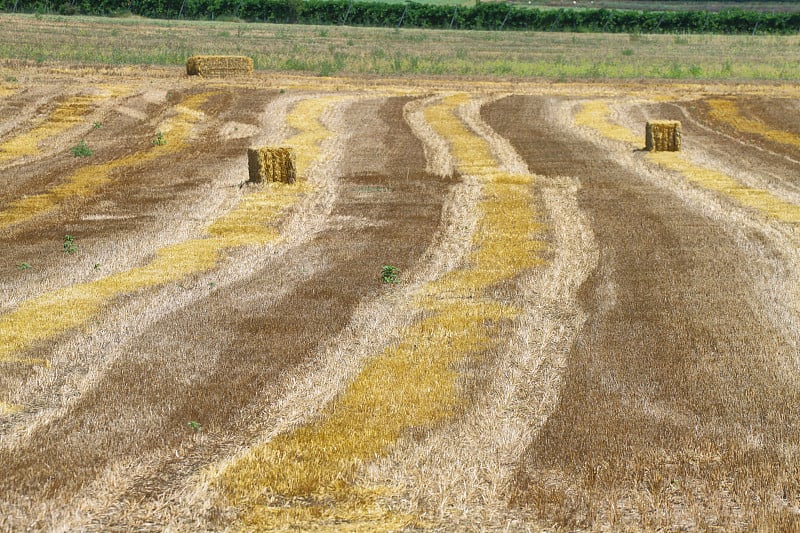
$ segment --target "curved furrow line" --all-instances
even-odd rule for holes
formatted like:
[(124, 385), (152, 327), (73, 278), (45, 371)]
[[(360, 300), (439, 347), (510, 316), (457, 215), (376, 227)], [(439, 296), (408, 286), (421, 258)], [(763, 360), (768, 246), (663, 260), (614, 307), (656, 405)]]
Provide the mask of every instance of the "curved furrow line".
[(513, 505), (556, 527), (593, 530), (611, 524), (618, 529), (700, 528), (713, 526), (728, 530), (760, 529), (785, 522), (791, 510), (775, 503), (782, 490), (797, 494), (797, 468), (778, 471), (772, 467), (774, 457), (786, 457), (786, 464), (796, 465), (796, 427), (785, 423), (800, 403), (793, 334), (778, 327), (771, 317), (774, 303), (762, 287), (785, 283), (786, 265), (775, 259), (782, 243), (769, 242), (770, 227), (734, 217), (740, 208), (720, 216), (674, 184), (674, 173), (632, 153), (629, 142), (601, 142), (569, 121), (575, 101), (515, 96), (497, 107), (504, 116), (520, 116), (518, 125), (498, 125), (524, 155), (532, 170), (546, 175), (574, 174), (582, 181), (577, 196), (598, 244), (598, 266), (580, 289), (580, 303), (588, 316), (570, 353), (561, 401), (525, 454), (514, 488)]
[[(325, 226), (308, 241), (277, 262), (253, 273), (247, 282), (235, 285), (229, 298), (235, 301), (244, 293), (273, 294), (292, 276), (300, 279), (262, 308), (241, 309), (246, 315), (231, 326), (241, 333), (241, 340), (230, 345), (220, 356), (223, 361), (230, 358), (236, 367), (221, 364), (216, 374), (237, 382), (240, 373), (244, 384), (236, 390), (258, 391), (238, 422), (218, 420), (216, 415), (204, 414), (202, 419), (217, 427), (238, 427), (234, 442), (250, 444), (257, 435), (273, 433), (296, 423), (323, 406), (342, 388), (373, 350), (395, 336), (396, 327), (412, 318), (397, 309), (403, 298), (394, 290), (381, 289), (380, 273), (382, 264), (391, 263), (402, 269), (404, 282), (426, 260), (424, 252), (439, 224), (443, 201), (451, 182), (419, 171), (425, 166), (420, 143), (403, 122), (403, 110), (408, 98), (368, 98), (351, 104), (332, 127), (345, 136), (332, 153), (342, 153), (335, 203)], [(195, 502), (212, 501), (208, 482), (196, 479), (168, 492), (170, 498), (179, 498), (180, 514), (163, 517), (164, 522), (191, 523)], [(235, 454), (237, 449), (229, 447), (207, 458), (207, 463)], [(260, 360), (256, 368), (237, 368), (243, 360)], [(166, 514), (158, 509), (140, 510), (136, 513)], [(213, 389), (215, 380), (210, 379), (199, 390)], [(226, 313), (217, 299), (215, 313)], [(264, 332), (253, 329), (263, 322)]]
[[(51, 214), (0, 233), (0, 244), (5, 250), (3, 265), (6, 274), (0, 278), (0, 314), (8, 312), (25, 300), (75, 284), (94, 281), (113, 273), (131, 269), (150, 259), (160, 248), (202, 235), (209, 222), (230, 208), (242, 194), (241, 183), (247, 179), (246, 163), (242, 161), (260, 109), (254, 106), (263, 105), (278, 93), (249, 91), (230, 92), (220, 91), (204, 103), (205, 120), (194, 124), (184, 147), (140, 165), (136, 164), (113, 173), (113, 179), (89, 196), (68, 198)], [(137, 153), (140, 149), (165, 148), (179, 143), (179, 138), (167, 137), (167, 145), (155, 147), (151, 142), (152, 134), (165, 119), (159, 111), (164, 101), (164, 92), (126, 102), (133, 111), (140, 111), (143, 118), (107, 117), (101, 132), (115, 140), (124, 131), (132, 132), (135, 143), (129, 146), (120, 143), (101, 147), (104, 156)], [(63, 252), (63, 237), (68, 234), (73, 236), (78, 251), (69, 255)], [(173, 105), (183, 99), (178, 94), (169, 97)], [(238, 132), (229, 131), (231, 123), (238, 125)], [(19, 269), (20, 264), (30, 265), (25, 269)]]
[(58, 104), (42, 122), (19, 134), (0, 143), (0, 168), (8, 168), (27, 158), (42, 155), (49, 152), (40, 145), (60, 135), (84, 125), (87, 130), (92, 126), (86, 123), (86, 118), (104, 101), (110, 98), (117, 98), (123, 96), (129, 91), (125, 88), (114, 86), (102, 87), (99, 94), (80, 94), (68, 97)]
[[(293, 370), (320, 343), (353, 320), (371, 326), (375, 314), (366, 313), (352, 320), (349, 315), (362, 297), (372, 294), (379, 283), (380, 254), (392, 257), (405, 271), (408, 260), (418, 257), (439, 219), (442, 191), (430, 184), (431, 178), (418, 172), (421, 149), (409, 144), (408, 129), (396, 127), (404, 99), (394, 98), (374, 110), (369, 101), (349, 105), (345, 114), (329, 126), (337, 132), (356, 131), (344, 147), (331, 147), (330, 154), (345, 153), (338, 191), (328, 228), (321, 231), (310, 242), (250, 273), (243, 281), (221, 287), (218, 295), (173, 314), (168, 321), (157, 322), (133, 348), (137, 357), (123, 357), (106, 380), (108, 384), (149, 367), (144, 361), (163, 357), (164, 332), (187, 330), (192, 333), (173, 333), (176, 352), (191, 350), (197, 362), (179, 356), (149, 375), (154, 382), (170, 381), (169, 375), (181, 376), (180, 368), (192, 367), (192, 385), (181, 385), (170, 395), (153, 396), (151, 401), (177, 405), (170, 427), (179, 427), (192, 418), (202, 422), (204, 439), (193, 444), (180, 458), (164, 456), (156, 468), (148, 458), (129, 478), (130, 487), (121, 498), (139, 502), (134, 508), (121, 502), (111, 506), (113, 511), (94, 524), (105, 531), (110, 523), (124, 529), (142, 521), (165, 523), (175, 519), (175, 508), (170, 515), (161, 504), (166, 497), (180, 505), (180, 519), (196, 519), (195, 506), (180, 501), (185, 490), (187, 466), (197, 468), (253, 433), (242, 424), (265, 424), (258, 416), (230, 415), (240, 409), (241, 402), (253, 402), (256, 415), (280, 391), (297, 387), (287, 379), (303, 369)], [(329, 374), (340, 371), (343, 357), (363, 347), (353, 342), (354, 326), (348, 326), (331, 345), (333, 351), (324, 387), (338, 386), (337, 379)], [(385, 167), (373, 160), (377, 141), (398, 151), (383, 150), (390, 174), (358, 174), (357, 170)], [(116, 409), (133, 409), (144, 400), (143, 390), (136, 390)], [(377, 111), (386, 130), (385, 141), (368, 127)], [(226, 331), (236, 331), (235, 337), (220, 334), (214, 323), (224, 319)], [(96, 492), (84, 491), (97, 501), (109, 502)], [(262, 322), (266, 325), (259, 331), (255, 324)], [(380, 333), (365, 337), (373, 341)], [(158, 343), (145, 340), (163, 338)], [(197, 370), (210, 364), (210, 370)]]
[[(791, 131), (786, 128), (776, 129), (769, 124), (760, 119), (745, 115), (740, 103), (730, 98), (709, 98), (704, 101), (710, 107), (709, 114), (710, 118), (729, 125), (739, 132), (756, 135), (777, 143), (793, 147), (796, 151), (800, 146), (800, 133)], [(788, 121), (788, 116), (783, 118)]]
[[(662, 167), (682, 174), (692, 183), (704, 188), (721, 194), (744, 207), (756, 210), (762, 214), (793, 225), (800, 223), (800, 205), (787, 202), (777, 197), (769, 191), (746, 186), (724, 173), (694, 163), (677, 152), (652, 152), (647, 155), (647, 159)], [(607, 101), (593, 101), (585, 104), (575, 117), (576, 123), (594, 130), (611, 139), (624, 142), (637, 147), (641, 146), (641, 138), (625, 127), (610, 120), (611, 110)]]
[[(22, 493), (36, 486), (26, 480), (41, 478), (45, 492), (63, 507), (64, 497), (83, 485), (81, 501), (92, 502), (92, 513), (72, 517), (65, 506), (61, 519), (68, 523), (88, 524), (99, 519), (103, 510), (114, 509), (114, 496), (129, 492), (135, 501), (152, 494), (163, 481), (168, 486), (180, 483), (188, 468), (199, 468), (219, 446), (229, 446), (248, 433), (240, 420), (243, 410), (269, 389), (269, 358), (265, 350), (286, 348), (293, 337), (274, 345), (261, 327), (253, 330), (260, 315), (278, 303), (297, 302), (314, 295), (294, 293), (291, 278), (298, 278), (297, 264), (284, 265), (271, 244), (262, 250), (270, 257), (261, 269), (247, 273), (232, 283), (222, 283), (188, 306), (174, 307), (160, 317), (153, 317), (138, 334), (116, 349), (115, 359), (82, 387), (85, 392), (56, 417), (50, 416), (9, 450), (16, 478), (5, 488)], [(277, 233), (247, 230), (255, 215), (265, 224), (275, 224), (292, 199), (295, 205), (312, 186), (324, 186), (333, 161), (326, 132), (328, 109), (340, 108), (355, 97), (337, 96), (312, 97), (295, 103), (288, 120), (303, 128), (283, 143), (316, 157), (301, 159), (300, 174), (308, 177), (300, 187), (272, 183), (247, 194), (237, 207), (209, 228), (210, 237), (184, 243), (185, 249), (194, 246), (189, 270), (198, 273), (198, 256), (216, 254), (244, 244), (253, 246), (277, 242)], [(50, 456), (59, 457), (63, 468), (42, 470), (46, 461), (37, 450), (52, 449)], [(96, 445), (91, 453), (76, 443), (88, 426)], [(199, 420), (210, 439), (193, 439), (188, 420)], [(267, 330), (284, 317), (292, 325), (302, 321), (284, 310), (264, 324)], [(250, 217), (239, 233), (232, 233), (236, 217)], [(296, 354), (275, 357), (275, 362), (302, 356), (302, 349)], [(172, 446), (179, 446), (187, 454), (175, 458)], [(176, 276), (174, 272), (163, 275), (158, 284)], [(299, 334), (294, 342), (309, 342), (308, 336)], [(144, 268), (154, 272), (158, 270), (152, 263)], [(132, 271), (126, 277), (137, 277), (141, 272)], [(117, 516), (116, 520), (131, 514), (129, 510)], [(235, 266), (219, 271), (233, 273)], [(262, 207), (254, 213), (255, 201)], [(16, 517), (26, 513), (15, 509)], [(280, 286), (284, 278), (290, 285)], [(120, 424), (104, 423), (116, 419)]]
[(113, 173), (144, 164), (149, 161), (171, 155), (186, 148), (194, 125), (204, 117), (199, 109), (214, 93), (202, 93), (191, 96), (175, 107), (176, 115), (166, 120), (159, 129), (168, 141), (163, 145), (155, 142), (149, 149), (99, 164), (84, 166), (69, 176), (60, 184), (50, 188), (47, 192), (30, 196), (13, 201), (0, 212), (0, 232), (54, 211), (71, 198), (90, 196), (113, 179)]
[[(576, 196), (578, 183), (572, 178), (536, 176), (535, 192), (549, 231), (548, 263), (516, 279), (513, 300), (519, 303), (521, 312), (507, 338), (480, 370), (470, 391), (471, 405), (457, 421), (439, 428), (420, 441), (409, 440), (396, 448), (369, 477), (373, 482), (406, 487), (406, 495), (418, 513), (430, 523), (472, 529), (518, 525), (520, 514), (508, 511), (509, 490), (512, 485), (521, 456), (559, 401), (567, 355), (584, 318), (576, 302), (578, 288), (594, 268), (597, 251), (588, 222), (578, 208)], [(485, 120), (497, 117), (484, 111), (501, 97), (474, 100), (459, 109), (459, 118), (488, 144), (500, 170), (517, 174), (530, 174), (527, 166), (507, 140), (496, 133)]]
[[(683, 132), (682, 150), (686, 156), (699, 165), (717, 170), (730, 176), (748, 187), (766, 190), (777, 197), (790, 203), (800, 203), (800, 182), (796, 177), (800, 162), (791, 158), (785, 150), (781, 153), (767, 147), (761, 142), (755, 143), (750, 136), (745, 138), (740, 134), (730, 134), (721, 123), (709, 119), (704, 110), (704, 101), (665, 103), (642, 102), (618, 107), (618, 120), (633, 130), (641, 129), (641, 125), (652, 119), (671, 119), (681, 121)], [(755, 160), (759, 161), (758, 165), (751, 164)]]
[(454, 110), (470, 101), (466, 95), (454, 95), (428, 107), (423, 113), (437, 134), (448, 139), (459, 168), (470, 173), (482, 191), (472, 251), (465, 265), (420, 288), (413, 305), (426, 313), (423, 318), (404, 329), (400, 342), (373, 356), (346, 389), (312, 422), (276, 436), (262, 445), (255, 446), (223, 469), (218, 482), (229, 502), (243, 509), (242, 520), (245, 528), (322, 527), (343, 522), (354, 528), (392, 529), (415, 521), (414, 516), (387, 506), (388, 487), (360, 486), (356, 476), (361, 464), (387, 454), (401, 437), (411, 430), (427, 432), (463, 411), (465, 399), (460, 389), (463, 376), (454, 367), (479, 360), (498, 346), (498, 340), (521, 311), (499, 287), (544, 261), (538, 255), (544, 245), (533, 238), (542, 228), (535, 222), (530, 188), (531, 176), (500, 172), (487, 143), (464, 126)]
[[(271, 184), (258, 191), (243, 197), (235, 208), (213, 221), (207, 228), (208, 237), (190, 240), (161, 248), (150, 263), (93, 281), (79, 284), (52, 292), (22, 303), (13, 311), (0, 318), (0, 362), (20, 362), (47, 364), (46, 360), (18, 355), (48, 338), (84, 323), (119, 295), (180, 280), (189, 275), (209, 270), (215, 266), (223, 250), (245, 245), (263, 245), (279, 238), (275, 225), (285, 211), (308, 190), (302, 182), (296, 186)], [(287, 141), (287, 145), (314, 154), (318, 154), (319, 131), (327, 131), (316, 119), (327, 106), (338, 100), (334, 97), (302, 101), (293, 112), (297, 124), (305, 129)], [(309, 158), (297, 162), (300, 175), (308, 171)], [(179, 121), (174, 127), (189, 130), (188, 126)]]

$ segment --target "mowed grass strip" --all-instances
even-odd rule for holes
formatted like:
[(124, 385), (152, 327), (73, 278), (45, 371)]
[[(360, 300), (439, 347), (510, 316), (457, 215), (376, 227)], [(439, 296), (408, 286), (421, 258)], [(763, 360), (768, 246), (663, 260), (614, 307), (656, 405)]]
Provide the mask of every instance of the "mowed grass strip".
[(763, 122), (749, 118), (743, 115), (739, 105), (732, 99), (722, 98), (706, 100), (710, 108), (710, 116), (715, 119), (729, 124), (741, 132), (755, 134), (780, 143), (800, 148), (800, 136), (794, 133), (787, 131), (773, 129)]
[(404, 329), (402, 341), (375, 356), (317, 420), (249, 450), (224, 469), (218, 483), (231, 504), (241, 509), (244, 530), (277, 530), (296, 528), (307, 530), (342, 527), (354, 531), (387, 531), (418, 524), (416, 517), (393, 512), (381, 504), (381, 499), (393, 491), (388, 487), (364, 487), (355, 481), (359, 466), (387, 453), (393, 444), (411, 429), (430, 429), (459, 413), (464, 403), (457, 364), (480, 356), (498, 343), (499, 325), (520, 315), (517, 306), (493, 300), (486, 289), (513, 278), (525, 269), (544, 263), (536, 253), (545, 246), (534, 238), (542, 230), (532, 206), (531, 176), (500, 173), (487, 142), (466, 128), (454, 111), (470, 98), (459, 94), (430, 107), (424, 114), (437, 133), (449, 140), (461, 172), (470, 172), (484, 189), (469, 265), (427, 285), (414, 303), (429, 316)]
[(77, 170), (62, 183), (43, 193), (12, 201), (7, 208), (0, 212), (0, 229), (21, 223), (54, 210), (63, 202), (73, 197), (84, 197), (89, 196), (112, 179), (112, 173), (118, 169), (140, 165), (149, 161), (176, 153), (186, 147), (194, 124), (198, 122), (202, 116), (199, 109), (215, 93), (203, 93), (187, 97), (181, 104), (176, 106), (176, 115), (170, 118), (159, 128), (168, 140), (164, 146), (154, 145), (146, 151), (136, 153), (99, 164), (85, 166)]
[[(48, 364), (47, 360), (27, 358), (20, 354), (38, 343), (83, 324), (99, 313), (103, 307), (119, 295), (180, 280), (187, 276), (212, 269), (218, 261), (223, 250), (237, 246), (262, 245), (279, 239), (279, 234), (274, 227), (289, 207), (294, 204), (308, 189), (307, 184), (289, 185), (274, 182), (243, 198), (233, 210), (214, 221), (208, 228), (209, 237), (190, 240), (160, 249), (153, 260), (145, 265), (114, 274), (94, 281), (75, 285), (54, 291), (24, 302), (13, 311), (0, 318), (0, 363)], [(299, 152), (307, 153), (305, 157), (297, 162), (300, 175), (307, 170), (309, 162), (319, 157), (321, 140), (331, 134), (317, 119), (327, 107), (341, 99), (341, 97), (308, 99), (299, 103), (291, 113), (293, 123), (303, 128), (298, 134), (284, 142)]]
[(76, 95), (68, 97), (56, 107), (44, 121), (31, 129), (0, 144), (0, 164), (19, 158), (40, 153), (40, 143), (46, 139), (51, 138), (83, 123), (86, 116), (91, 112), (98, 101), (114, 96), (124, 94), (119, 87), (108, 87), (103, 95)]
[[(725, 195), (744, 207), (754, 209), (768, 216), (789, 224), (800, 224), (800, 206), (782, 200), (766, 190), (746, 186), (724, 173), (695, 164), (687, 159), (679, 152), (652, 152), (647, 155), (648, 159), (662, 167), (683, 174), (691, 182), (706, 189)], [(585, 104), (575, 117), (577, 123), (595, 130), (608, 138), (641, 146), (642, 139), (629, 129), (614, 123), (611, 119), (611, 111), (607, 101), (593, 101)]]

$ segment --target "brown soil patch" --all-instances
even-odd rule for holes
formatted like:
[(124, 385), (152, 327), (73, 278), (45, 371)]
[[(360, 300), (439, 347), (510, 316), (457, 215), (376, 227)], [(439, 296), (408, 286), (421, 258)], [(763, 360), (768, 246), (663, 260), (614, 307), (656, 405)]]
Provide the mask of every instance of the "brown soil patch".
[(782, 357), (791, 357), (793, 348), (765, 321), (762, 296), (753, 292), (759, 273), (751, 265), (751, 257), (718, 224), (686, 207), (678, 198), (649, 184), (606, 152), (558, 125), (551, 114), (552, 101), (527, 97), (510, 97), (488, 107), (483, 115), (496, 130), (509, 138), (534, 171), (548, 176), (567, 175), (580, 177), (579, 203), (589, 216), (599, 248), (599, 265), (581, 289), (581, 302), (588, 316), (570, 355), (561, 402), (529, 449), (518, 475), (514, 504), (565, 527), (598, 528), (603, 524), (624, 528), (637, 524), (646, 528), (719, 526), (728, 529), (789, 523), (791, 515), (784, 507), (771, 505), (776, 497), (795, 501), (800, 491), (795, 466), (775, 470), (776, 457), (792, 456), (798, 430), (786, 428), (786, 419), (800, 403), (800, 395), (779, 364)]

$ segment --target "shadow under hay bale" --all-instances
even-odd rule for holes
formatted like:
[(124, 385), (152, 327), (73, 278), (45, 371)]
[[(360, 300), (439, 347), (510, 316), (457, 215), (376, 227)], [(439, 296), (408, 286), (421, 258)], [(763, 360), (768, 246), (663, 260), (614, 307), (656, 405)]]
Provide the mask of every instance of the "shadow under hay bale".
[(253, 71), (253, 61), (250, 57), (242, 56), (193, 56), (188, 58), (186, 65), (187, 75), (196, 75), (206, 77), (224, 77), (247, 76), (252, 75)]
[(681, 125), (680, 121), (668, 120), (659, 120), (657, 121), (648, 121), (646, 125), (646, 144), (645, 149), (649, 151), (680, 151), (681, 147)]
[(294, 183), (296, 179), (296, 157), (293, 149), (282, 147), (262, 147), (260, 148), (248, 148), (248, 154), (249, 182), (254, 183), (261, 183), (265, 181), (272, 182)]

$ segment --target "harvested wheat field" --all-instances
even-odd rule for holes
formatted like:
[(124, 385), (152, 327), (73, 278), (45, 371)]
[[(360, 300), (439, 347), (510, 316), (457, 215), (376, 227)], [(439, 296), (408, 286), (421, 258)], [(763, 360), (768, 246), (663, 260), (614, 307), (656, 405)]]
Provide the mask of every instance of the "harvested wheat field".
[[(307, 78), (260, 73), (238, 78), (188, 77), (184, 68), (101, 68), (6, 63), (0, 97), (0, 531), (516, 531), (800, 531), (800, 90), (792, 85), (520, 83), (439, 79)], [(248, 148), (291, 152), (291, 178), (249, 179)], [(647, 121), (681, 121), (680, 151), (644, 151)]]

